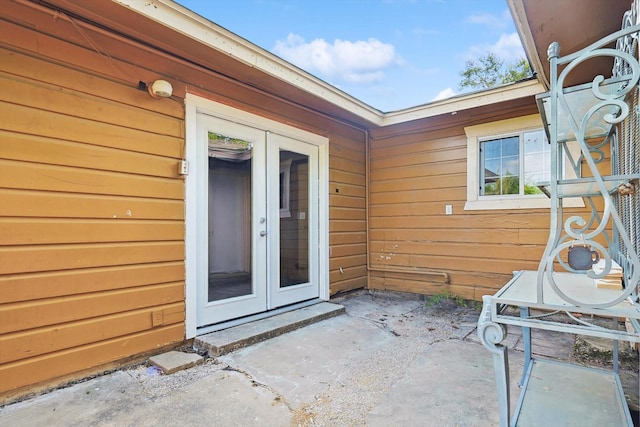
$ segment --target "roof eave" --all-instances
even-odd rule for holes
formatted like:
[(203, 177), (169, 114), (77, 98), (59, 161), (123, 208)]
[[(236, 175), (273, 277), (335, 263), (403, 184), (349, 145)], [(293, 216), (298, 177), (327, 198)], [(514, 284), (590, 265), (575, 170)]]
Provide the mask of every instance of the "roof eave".
[(535, 79), (513, 83), (490, 89), (475, 92), (468, 94), (456, 96), (431, 103), (394, 112), (386, 113), (383, 121), (382, 126), (387, 126), (414, 120), (417, 120), (444, 114), (455, 114), (460, 111), (475, 108), (526, 97), (532, 97), (540, 93), (545, 92), (544, 86)]
[(549, 89), (550, 86), (547, 74), (547, 67), (538, 54), (535, 42), (527, 16), (524, 5), (524, 0), (506, 0), (526, 55), (529, 62), (534, 72), (539, 81), (543, 86), (545, 91)]
[(349, 95), (333, 86), (287, 62), (208, 20), (171, 0), (111, 0), (130, 9), (160, 24), (168, 27), (200, 43), (225, 54), (245, 64), (273, 77), (286, 82), (306, 92), (326, 100), (339, 107), (349, 111), (373, 123), (381, 124), (383, 117), (382, 112)]
[[(547, 90), (539, 81), (532, 80), (510, 84), (487, 90), (457, 96), (423, 105), (386, 113), (372, 107), (329, 84), (199, 15), (171, 0), (110, 0), (114, 3), (127, 8), (161, 25), (179, 33), (194, 41), (224, 54), (235, 60), (332, 104), (373, 124), (382, 127), (460, 111), (534, 95)], [(521, 0), (508, 0), (516, 3)]]

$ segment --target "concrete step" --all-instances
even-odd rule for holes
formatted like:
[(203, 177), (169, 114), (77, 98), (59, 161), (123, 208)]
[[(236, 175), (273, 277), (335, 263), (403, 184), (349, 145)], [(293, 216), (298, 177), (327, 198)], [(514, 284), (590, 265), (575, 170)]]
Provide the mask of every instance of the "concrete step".
[(170, 351), (165, 353), (154, 356), (149, 359), (152, 365), (156, 366), (165, 374), (169, 374), (195, 366), (203, 362), (202, 356), (192, 353), (187, 353), (176, 351)]
[(297, 329), (344, 313), (346, 309), (342, 305), (324, 302), (288, 312), (278, 314), (270, 317), (199, 336), (194, 341), (194, 347), (199, 351), (205, 351), (212, 357), (217, 357), (235, 350), (252, 345)]

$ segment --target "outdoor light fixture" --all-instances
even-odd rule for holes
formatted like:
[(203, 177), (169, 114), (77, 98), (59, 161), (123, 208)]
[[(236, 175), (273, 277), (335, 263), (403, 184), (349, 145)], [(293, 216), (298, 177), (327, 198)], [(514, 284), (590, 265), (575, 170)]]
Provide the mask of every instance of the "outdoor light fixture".
[(173, 89), (172, 84), (165, 80), (156, 80), (146, 86), (150, 95), (155, 98), (166, 98), (171, 97)]

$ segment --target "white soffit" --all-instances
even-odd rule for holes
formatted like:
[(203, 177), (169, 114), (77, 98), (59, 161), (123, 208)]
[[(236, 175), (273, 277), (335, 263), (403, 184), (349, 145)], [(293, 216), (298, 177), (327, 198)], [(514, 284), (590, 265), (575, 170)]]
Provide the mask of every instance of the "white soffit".
[(507, 85), (497, 88), (453, 97), (448, 99), (388, 113), (384, 113), (332, 86), (212, 22), (170, 0), (110, 0), (116, 3), (190, 38), (199, 43), (226, 54), (235, 59), (353, 113), (370, 122), (382, 126), (386, 126), (459, 111), (467, 109), (520, 98), (527, 96), (532, 96), (545, 91), (544, 87), (535, 80)]
[(260, 70), (292, 85), (350, 111), (371, 122), (380, 124), (382, 117), (382, 112), (354, 98), (317, 78), (240, 37), (176, 3), (169, 0), (111, 0), (169, 28), (170, 28), (202, 44), (224, 53), (252, 67)]

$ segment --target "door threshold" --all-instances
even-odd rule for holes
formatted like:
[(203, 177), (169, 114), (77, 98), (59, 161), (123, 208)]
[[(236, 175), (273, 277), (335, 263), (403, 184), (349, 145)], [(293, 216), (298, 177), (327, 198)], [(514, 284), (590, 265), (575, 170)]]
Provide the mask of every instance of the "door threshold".
[(199, 352), (205, 352), (211, 357), (217, 357), (239, 349), (244, 348), (298, 329), (345, 313), (345, 307), (334, 303), (316, 300), (317, 303), (308, 305), (304, 307), (279, 313), (275, 315), (214, 332), (197, 336), (194, 341), (194, 348)]
[(283, 313), (295, 310), (317, 304), (325, 301), (319, 298), (315, 298), (313, 299), (293, 304), (268, 311), (263, 312), (235, 319), (197, 328), (196, 335), (198, 336), (226, 329), (247, 323), (271, 317)]

